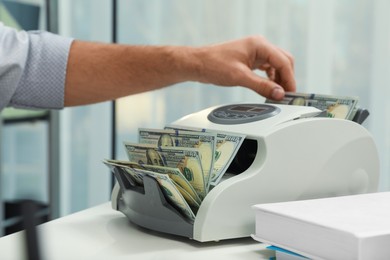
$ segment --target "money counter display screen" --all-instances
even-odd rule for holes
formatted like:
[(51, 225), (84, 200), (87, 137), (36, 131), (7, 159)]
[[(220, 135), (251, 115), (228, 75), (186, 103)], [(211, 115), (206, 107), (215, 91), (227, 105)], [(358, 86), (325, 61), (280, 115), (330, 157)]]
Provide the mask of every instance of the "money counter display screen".
[(248, 106), (236, 106), (229, 109), (229, 110), (233, 111), (248, 112), (253, 112), (260, 113), (267, 110), (267, 108), (250, 107)]
[(208, 115), (208, 119), (212, 122), (220, 124), (239, 124), (252, 122), (265, 119), (273, 116), (279, 113), (279, 109), (275, 106), (262, 104), (252, 104), (244, 105), (234, 104), (236, 105), (231, 105), (220, 107), (214, 110)]
[(261, 108), (255, 108), (251, 110), (251, 111), (255, 112), (259, 112), (259, 113), (264, 111), (267, 109)]
[(229, 110), (236, 111), (248, 111), (254, 107), (240, 106), (236, 106), (232, 108)]

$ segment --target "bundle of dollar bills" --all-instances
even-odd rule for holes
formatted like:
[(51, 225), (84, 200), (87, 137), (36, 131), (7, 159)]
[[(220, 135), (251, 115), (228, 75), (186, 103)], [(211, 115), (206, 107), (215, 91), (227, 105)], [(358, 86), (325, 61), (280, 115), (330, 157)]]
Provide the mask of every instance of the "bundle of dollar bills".
[(155, 179), (160, 186), (164, 195), (171, 204), (188, 219), (194, 220), (197, 211), (201, 203), (211, 188), (221, 182), (222, 178), (245, 138), (245, 135), (220, 132), (216, 132), (204, 129), (176, 129), (168, 127), (164, 129), (153, 129), (139, 128), (139, 143), (123, 142), (129, 161), (109, 160), (102, 161), (112, 170), (117, 167), (128, 173), (133, 183), (136, 185), (143, 186), (143, 176), (149, 176)]
[[(112, 170), (118, 168), (127, 173), (129, 178), (134, 185), (143, 186), (143, 177), (148, 176), (154, 178), (159, 185), (166, 199), (185, 217), (193, 221), (201, 203), (211, 188), (220, 183), (246, 136), (245, 135), (211, 131), (206, 129), (178, 129), (168, 126), (164, 129), (153, 129), (139, 128), (139, 143), (123, 142), (129, 161), (109, 160), (102, 161)], [(351, 120), (356, 112), (358, 97), (345, 97), (325, 95), (296, 93), (286, 93), (284, 100), (278, 102), (267, 99), (266, 103), (312, 106), (324, 111), (330, 117), (347, 119)]]
[(267, 98), (266, 103), (280, 104), (293, 105), (306, 106), (310, 106), (315, 107), (325, 112), (328, 117), (345, 119), (349, 120), (353, 119), (358, 109), (357, 105), (359, 98), (355, 96), (344, 96), (328, 95), (318, 94), (300, 93), (286, 92), (284, 99), (280, 101), (276, 101), (268, 99)]

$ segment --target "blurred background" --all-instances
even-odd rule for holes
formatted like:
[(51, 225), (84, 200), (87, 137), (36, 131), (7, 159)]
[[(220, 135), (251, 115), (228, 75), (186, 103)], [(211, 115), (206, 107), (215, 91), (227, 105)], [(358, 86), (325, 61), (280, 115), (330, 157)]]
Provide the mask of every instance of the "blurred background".
[[(390, 104), (387, 100), (390, 94), (390, 1), (384, 0), (288, 0), (67, 0), (1, 0), (0, 5), (0, 20), (7, 25), (26, 30), (47, 30), (76, 39), (94, 41), (149, 45), (191, 45), (196, 46), (224, 41), (255, 34), (263, 35), (271, 42), (289, 51), (294, 56), (298, 91), (360, 97), (359, 106), (368, 109), (371, 114), (364, 125), (372, 134), (378, 146), (381, 164), (380, 190), (390, 190)], [(124, 98), (116, 101), (82, 107), (68, 108), (58, 111), (28, 111), (9, 109), (2, 111), (0, 173), (0, 236), (20, 229), (20, 219), (17, 204), (18, 199), (33, 198), (41, 203), (40, 213), (46, 221), (109, 201), (113, 181), (110, 173), (101, 161), (105, 158), (127, 159), (122, 146), (123, 141), (137, 141), (137, 127), (162, 127), (183, 116), (210, 106), (234, 102), (264, 102), (263, 98), (251, 91), (240, 87), (224, 88), (188, 82), (160, 90)]]

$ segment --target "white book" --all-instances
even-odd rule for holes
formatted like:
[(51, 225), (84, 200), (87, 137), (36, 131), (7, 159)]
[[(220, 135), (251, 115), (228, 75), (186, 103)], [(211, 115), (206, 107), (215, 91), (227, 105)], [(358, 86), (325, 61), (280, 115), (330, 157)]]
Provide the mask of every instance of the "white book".
[(386, 260), (390, 259), (390, 192), (379, 192), (366, 194), (307, 200), (254, 205), (256, 218), (256, 229), (253, 238), (261, 242), (283, 248), (313, 259), (340, 260)]

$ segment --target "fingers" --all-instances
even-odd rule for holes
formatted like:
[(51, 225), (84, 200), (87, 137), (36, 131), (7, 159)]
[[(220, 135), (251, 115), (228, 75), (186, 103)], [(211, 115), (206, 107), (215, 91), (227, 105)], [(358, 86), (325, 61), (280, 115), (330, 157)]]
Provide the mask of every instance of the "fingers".
[(244, 85), (253, 90), (259, 94), (267, 98), (275, 100), (280, 100), (284, 98), (285, 92), (284, 88), (279, 85), (275, 82), (269, 79), (264, 78), (257, 75), (252, 71), (248, 69), (249, 70), (244, 73), (246, 73), (245, 77), (242, 78), (245, 79)]
[(294, 56), (293, 58), (292, 54), (285, 50), (281, 48), (277, 47), (279, 51), (281, 51), (289, 60), (293, 70), (293, 72), (295, 68), (294, 67)]
[[(208, 47), (197, 49), (197, 59), (200, 60), (203, 67), (198, 74), (196, 80), (202, 82), (225, 86), (242, 86), (250, 88), (265, 97), (270, 99), (279, 100), (283, 98), (285, 91), (295, 91), (294, 64), (294, 59), (292, 55), (286, 51), (269, 43), (263, 36), (253, 36), (246, 38)], [(255, 74), (252, 70), (259, 69), (263, 71), (267, 74), (268, 79)], [(208, 65), (205, 68), (204, 64)]]
[(275, 68), (272, 67), (268, 64), (264, 64), (259, 66), (259, 69), (266, 72), (267, 76), (270, 80), (275, 81), (276, 79), (276, 72)]
[(274, 81), (284, 88), (287, 91), (295, 91), (296, 85), (294, 75), (294, 60), (292, 55), (286, 51), (269, 43), (262, 38), (257, 42), (256, 55), (257, 63), (260, 64), (259, 69), (264, 68), (264, 64), (269, 64), (270, 67), (274, 68), (274, 71), (270, 70), (266, 70), (267, 76), (271, 75), (270, 79)]
[(269, 63), (270, 61), (271, 66), (275, 68), (275, 74), (274, 81), (283, 87), (286, 91), (290, 91), (294, 92), (296, 89), (296, 84), (294, 74), (294, 66), (293, 59), (287, 55), (280, 51), (275, 54), (277, 55), (270, 56)]
[(278, 73), (278, 74), (275, 75), (274, 81), (285, 86), (286, 90), (286, 91), (290, 91), (295, 92), (296, 88), (296, 84), (294, 74), (294, 59), (292, 55), (288, 52), (283, 49), (279, 48), (278, 49), (279, 51), (285, 55), (285, 57), (287, 57), (290, 63), (292, 70), (292, 78), (286, 79), (287, 78), (283, 78), (283, 75)]
[(276, 73), (275, 69), (271, 67), (272, 68), (267, 69), (266, 72), (268, 78), (272, 81), (276, 81)]

